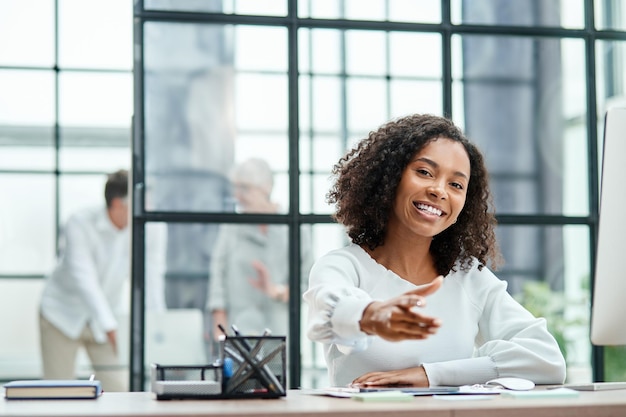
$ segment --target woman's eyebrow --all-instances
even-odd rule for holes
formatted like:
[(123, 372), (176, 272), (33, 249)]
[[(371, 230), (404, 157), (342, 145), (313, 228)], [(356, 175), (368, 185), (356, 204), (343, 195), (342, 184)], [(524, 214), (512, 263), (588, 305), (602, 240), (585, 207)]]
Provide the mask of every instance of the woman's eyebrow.
[[(415, 159), (414, 158), (413, 162), (423, 162), (433, 167), (434, 168), (439, 168), (439, 164), (432, 160), (428, 158), (424, 157), (419, 157)], [(464, 173), (460, 171), (455, 171), (454, 174), (456, 176), (463, 177), (461, 178), (469, 179), (467, 175)]]

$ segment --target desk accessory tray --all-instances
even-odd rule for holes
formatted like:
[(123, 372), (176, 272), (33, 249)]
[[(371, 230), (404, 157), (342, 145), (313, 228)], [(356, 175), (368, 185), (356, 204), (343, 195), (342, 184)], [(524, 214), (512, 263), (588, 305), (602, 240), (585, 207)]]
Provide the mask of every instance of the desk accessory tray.
[(220, 343), (220, 359), (213, 364), (207, 365), (171, 365), (151, 364), (151, 390), (158, 400), (181, 399), (211, 399), (278, 398), (286, 395), (286, 338), (282, 336), (227, 336)]

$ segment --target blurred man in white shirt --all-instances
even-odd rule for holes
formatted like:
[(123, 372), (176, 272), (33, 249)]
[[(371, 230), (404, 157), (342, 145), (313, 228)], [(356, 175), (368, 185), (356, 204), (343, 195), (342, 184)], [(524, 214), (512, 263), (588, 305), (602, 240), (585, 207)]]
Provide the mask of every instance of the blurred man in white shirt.
[[(117, 345), (117, 319), (126, 309), (124, 291), (130, 275), (130, 249), (128, 187), (128, 171), (121, 170), (109, 175), (105, 187), (106, 206), (86, 209), (71, 216), (65, 226), (65, 248), (57, 266), (46, 280), (40, 307), (40, 324), (43, 371), (43, 379), (76, 379), (75, 365), (78, 349), (82, 346), (86, 350), (97, 377), (101, 382), (105, 391), (126, 391), (128, 384), (127, 373), (120, 368)], [(165, 307), (162, 286), (155, 285), (161, 293), (147, 297), (147, 308), (159, 310)], [(154, 272), (160, 275), (162, 280), (162, 270)]]

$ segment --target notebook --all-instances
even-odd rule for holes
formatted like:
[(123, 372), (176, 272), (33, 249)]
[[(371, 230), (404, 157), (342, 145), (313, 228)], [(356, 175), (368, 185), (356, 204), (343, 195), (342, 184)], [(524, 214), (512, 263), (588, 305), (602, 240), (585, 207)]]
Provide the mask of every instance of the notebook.
[(94, 399), (99, 397), (102, 392), (101, 384), (99, 380), (16, 380), (4, 384), (6, 399)]

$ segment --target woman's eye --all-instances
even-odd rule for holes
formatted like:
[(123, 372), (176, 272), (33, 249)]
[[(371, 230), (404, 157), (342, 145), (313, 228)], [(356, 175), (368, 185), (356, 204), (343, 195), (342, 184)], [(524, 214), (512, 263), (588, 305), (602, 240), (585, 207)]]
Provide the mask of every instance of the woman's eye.
[(458, 190), (463, 190), (464, 188), (464, 186), (462, 184), (458, 183), (451, 183), (451, 185), (455, 188), (460, 189)]
[(430, 172), (424, 169), (417, 169), (416, 172), (422, 175), (429, 176), (430, 176)]

